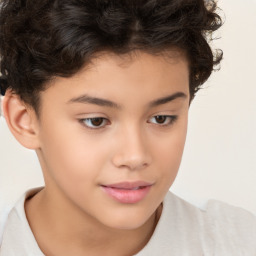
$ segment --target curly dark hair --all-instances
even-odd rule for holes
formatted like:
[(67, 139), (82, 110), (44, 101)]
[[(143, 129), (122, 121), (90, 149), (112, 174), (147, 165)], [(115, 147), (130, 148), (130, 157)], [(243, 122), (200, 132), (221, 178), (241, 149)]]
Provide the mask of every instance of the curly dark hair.
[(91, 61), (96, 54), (105, 51), (119, 54), (126, 54), (136, 50), (141, 50), (152, 54), (161, 53), (169, 49), (178, 48), (186, 54), (190, 65), (190, 94), (191, 100), (203, 83), (207, 80), (214, 68), (222, 58), (222, 50), (212, 51), (209, 45), (213, 32), (222, 25), (222, 20), (216, 12), (217, 8), (215, 0), (1, 0), (0, 15), (0, 41), (1, 75), (0, 80), (2, 95), (8, 89), (19, 95), (22, 100), (31, 105), (37, 112), (39, 107), (39, 92), (46, 89), (47, 83), (55, 76), (70, 77)]

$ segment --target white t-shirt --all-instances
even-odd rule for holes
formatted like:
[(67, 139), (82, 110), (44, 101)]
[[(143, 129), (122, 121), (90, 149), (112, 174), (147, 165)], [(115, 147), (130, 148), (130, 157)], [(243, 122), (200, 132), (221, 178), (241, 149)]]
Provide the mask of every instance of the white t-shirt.
[[(245, 210), (214, 200), (209, 200), (206, 210), (199, 209), (170, 192), (164, 198), (162, 214), (153, 235), (148, 243), (136, 256), (230, 256), (256, 256), (256, 217)], [(21, 198), (12, 210), (9, 215), (5, 225), (0, 252), (0, 256), (45, 256), (39, 248), (27, 221), (24, 209), (24, 202), (26, 198), (38, 192), (38, 189), (28, 192)]]

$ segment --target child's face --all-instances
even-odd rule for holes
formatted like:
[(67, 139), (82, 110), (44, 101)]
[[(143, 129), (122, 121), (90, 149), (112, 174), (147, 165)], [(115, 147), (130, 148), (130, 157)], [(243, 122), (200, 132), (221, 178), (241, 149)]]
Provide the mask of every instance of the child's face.
[(70, 78), (56, 78), (51, 87), (41, 93), (41, 109), (38, 127), (40, 146), (37, 151), (45, 176), (46, 188), (56, 206), (64, 201), (83, 215), (109, 227), (125, 229), (131, 229), (139, 227), (147, 221), (160, 204), (176, 176), (180, 163), (186, 136), (189, 101), (189, 74), (187, 60), (182, 56), (171, 59), (166, 59), (144, 53), (139, 53), (130, 59), (111, 55), (106, 55), (94, 61), (92, 65)]

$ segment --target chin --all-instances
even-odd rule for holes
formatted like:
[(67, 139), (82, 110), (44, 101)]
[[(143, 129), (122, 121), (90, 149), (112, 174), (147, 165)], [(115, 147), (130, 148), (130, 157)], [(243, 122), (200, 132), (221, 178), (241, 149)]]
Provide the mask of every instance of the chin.
[(141, 227), (149, 221), (152, 215), (146, 214), (140, 214), (138, 213), (133, 215), (125, 214), (124, 214), (120, 216), (114, 216), (112, 215), (110, 219), (105, 219), (103, 222), (105, 225), (109, 227), (114, 229), (129, 230), (133, 230), (137, 229)]

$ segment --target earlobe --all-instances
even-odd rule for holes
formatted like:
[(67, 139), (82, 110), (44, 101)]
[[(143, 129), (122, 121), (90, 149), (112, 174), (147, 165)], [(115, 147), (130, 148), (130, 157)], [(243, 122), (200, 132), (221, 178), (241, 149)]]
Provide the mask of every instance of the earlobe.
[(13, 93), (12, 91), (8, 90), (5, 95), (3, 101), (3, 112), (7, 123), (10, 130), (14, 136), (19, 142), (21, 144), (25, 147), (31, 149), (36, 149), (39, 147), (38, 132), (38, 122), (37, 117), (33, 109), (25, 104), (18, 95)]

